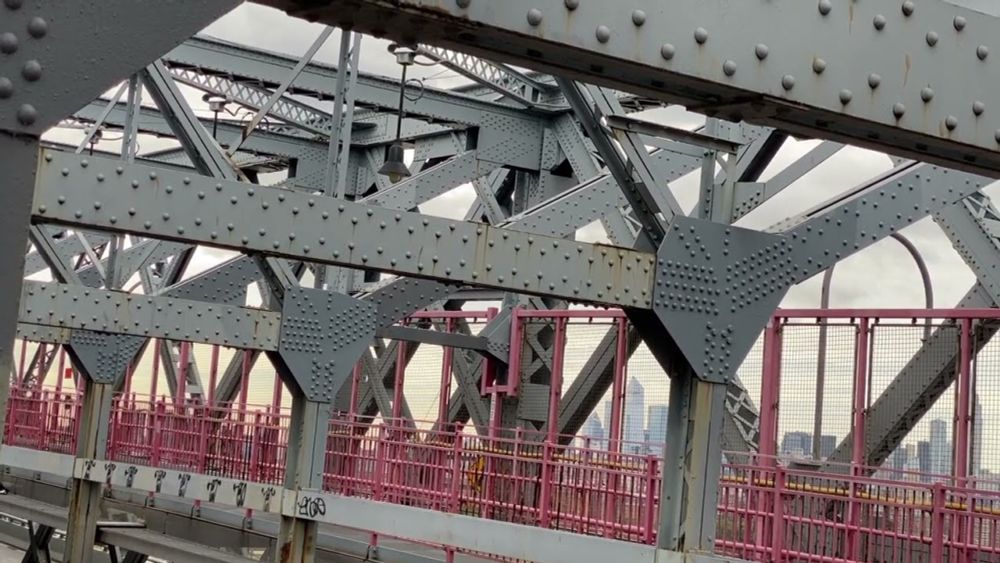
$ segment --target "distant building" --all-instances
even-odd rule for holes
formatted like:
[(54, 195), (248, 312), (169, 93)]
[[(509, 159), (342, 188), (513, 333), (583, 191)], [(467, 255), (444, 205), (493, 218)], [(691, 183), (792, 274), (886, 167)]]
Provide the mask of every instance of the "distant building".
[(806, 432), (787, 432), (782, 436), (781, 451), (781, 455), (796, 457), (811, 457), (812, 449), (812, 435)]
[(643, 446), (645, 433), (644, 417), (645, 413), (645, 397), (643, 385), (636, 378), (630, 378), (628, 382), (625, 397), (624, 421), (622, 438), (624, 442), (623, 453), (638, 454), (645, 454)]
[(653, 449), (650, 453), (657, 455), (662, 455), (662, 450), (666, 440), (668, 413), (668, 407), (665, 405), (650, 405), (647, 412), (648, 434), (648, 441)]
[(820, 442), (820, 454), (822, 459), (826, 459), (830, 457), (836, 449), (838, 441), (838, 437), (834, 435), (822, 435)]
[(585, 422), (579, 433), (579, 447), (589, 447), (593, 449), (600, 449), (605, 447), (605, 434), (603, 426), (598, 416), (593, 412)]
[[(925, 474), (931, 472), (932, 460), (930, 443), (927, 441), (921, 441), (917, 443), (916, 470)], [(923, 475), (920, 480), (926, 482), (930, 482), (929, 476)]]
[(941, 475), (951, 474), (951, 450), (949, 442), (949, 437), (948, 424), (944, 420), (938, 419), (930, 421), (930, 435), (929, 444), (930, 466), (929, 471), (934, 474)]

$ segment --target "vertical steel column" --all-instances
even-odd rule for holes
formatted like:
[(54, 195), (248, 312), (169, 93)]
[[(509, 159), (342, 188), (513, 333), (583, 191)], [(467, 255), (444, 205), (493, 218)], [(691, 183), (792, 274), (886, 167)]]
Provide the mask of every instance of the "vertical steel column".
[(552, 363), (549, 387), (550, 392), (549, 399), (547, 423), (548, 430), (546, 439), (551, 444), (556, 444), (557, 439), (559, 406), (562, 392), (564, 356), (565, 352), (565, 337), (567, 318), (557, 317), (554, 320), (555, 326), (552, 347)]
[(217, 381), (219, 364), (219, 358), (220, 348), (217, 344), (212, 346), (210, 364), (209, 385), (207, 397), (207, 406), (211, 407), (215, 407)]
[(698, 379), (690, 368), (686, 367), (671, 376), (671, 391), (668, 409), (668, 428), (661, 487), (660, 523), (657, 544), (659, 548), (677, 551), (710, 551), (714, 549), (718, 487), (722, 459), (721, 440), (726, 391), (726, 385), (710, 383)]
[[(101, 493), (103, 485), (93, 481), (74, 478), (70, 494), (66, 542), (64, 560), (76, 563), (89, 563), (93, 557)], [(106, 453), (108, 425), (114, 386), (107, 383), (97, 384), (86, 374), (82, 379), (85, 383), (82, 408), (80, 416), (77, 444), (77, 458), (90, 459), (103, 459)]]
[(3, 267), (0, 276), (0, 291), (5, 297), (0, 306), (0, 362), (0, 413), (5, 413), (6, 409), (13, 363), (19, 302), (22, 288), (26, 249), (29, 241), (28, 236), (31, 203), (33, 197), (34, 177), (38, 156), (38, 143), (36, 139), (16, 138), (0, 132), (0, 168), (4, 173), (0, 182), (0, 237), (3, 242), (1, 256)]
[[(326, 446), (331, 409), (331, 404), (307, 400), (303, 392), (295, 388), (292, 393), (292, 407), (284, 487), (289, 490), (296, 491), (322, 488)], [(275, 561), (279, 563), (312, 563), (315, 559), (315, 549), (318, 526), (316, 520), (305, 520), (283, 515), (280, 524), (278, 542), (280, 548), (277, 552)]]
[(357, 422), (358, 418), (357, 413), (360, 387), (363, 370), (360, 360), (354, 367), (352, 371), (350, 398), (350, 403), (348, 409), (349, 418), (351, 422)]

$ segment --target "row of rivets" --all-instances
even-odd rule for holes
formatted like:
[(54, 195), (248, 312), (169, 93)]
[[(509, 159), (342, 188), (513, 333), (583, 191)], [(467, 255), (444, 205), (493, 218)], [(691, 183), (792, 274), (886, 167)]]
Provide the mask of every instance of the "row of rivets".
[[(545, 16), (540, 8), (531, 8), (526, 15), (528, 23), (533, 26), (540, 26)], [(722, 64), (722, 71), (725, 76), (732, 77), (736, 75), (739, 66), (733, 59), (725, 59)], [(672, 61), (676, 54), (676, 47), (671, 43), (663, 43), (660, 48), (660, 56), (667, 61)], [(598, 25), (596, 35), (599, 42), (606, 43), (612, 39), (612, 31), (607, 25)], [(694, 41), (703, 46), (709, 39), (709, 32), (703, 27), (697, 27), (693, 33)], [(818, 0), (817, 9), (822, 16), (827, 16), (832, 12), (833, 6), (831, 0)], [(811, 68), (816, 75), (823, 74), (827, 67), (827, 63), (823, 58), (815, 57)], [(794, 89), (796, 82), (794, 75), (786, 74), (781, 78), (781, 86), (786, 92)], [(646, 13), (641, 10), (633, 10), (632, 21), (638, 27), (645, 25), (647, 18)], [(847, 88), (839, 92), (838, 98), (843, 106), (848, 106), (854, 97), (853, 92)], [(887, 25), (887, 18), (880, 13), (873, 18), (873, 25), (876, 30), (883, 31)], [(755, 55), (761, 62), (768, 57), (769, 49), (766, 44), (758, 44), (755, 48)], [(912, 1), (908, 0), (901, 4), (901, 10), (904, 16), (909, 17), (915, 12), (916, 6)], [(906, 108), (902, 103), (895, 103), (890, 110), (897, 120), (905, 116)], [(932, 30), (925, 35), (926, 43), (933, 48), (941, 40), (939, 34)], [(953, 20), (953, 28), (960, 33), (967, 27), (967, 20), (961, 16), (956, 16)], [(944, 121), (944, 125), (951, 132), (958, 127), (958, 118), (949, 114)], [(972, 104), (974, 116), (981, 116), (985, 111), (985, 105), (980, 101), (976, 101)], [(874, 91), (881, 83), (881, 77), (874, 73), (869, 76), (868, 84)], [(981, 60), (988, 58), (989, 50), (984, 44), (976, 48), (976, 55)], [(566, 9), (572, 11), (578, 8), (580, 4), (579, 0), (565, 0)], [(461, 8), (468, 8), (471, 4), (471, 0), (457, 0), (457, 5)], [(930, 102), (929, 98), (922, 93), (925, 102)], [(996, 134), (1000, 138), (1000, 129)]]

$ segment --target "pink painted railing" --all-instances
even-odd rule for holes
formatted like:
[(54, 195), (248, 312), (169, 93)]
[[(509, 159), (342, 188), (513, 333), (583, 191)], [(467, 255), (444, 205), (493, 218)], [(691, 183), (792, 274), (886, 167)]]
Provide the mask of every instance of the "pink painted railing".
[[(377, 424), (334, 419), (330, 426), (324, 487), (331, 492), (429, 509), (650, 544), (655, 543), (660, 483), (659, 457), (613, 453), (593, 448), (563, 447), (524, 433), (490, 439), (457, 429), (451, 433), (415, 429), (397, 420)], [(729, 555), (763, 561), (943, 561), (1000, 560), (1000, 492), (958, 486), (953, 479), (940, 477), (936, 483), (919, 482), (919, 475), (899, 474), (900, 481), (851, 476), (850, 465), (826, 473), (788, 468), (778, 459), (729, 455), (720, 484), (717, 551)], [(281, 482), (289, 415), (267, 408), (217, 409), (130, 397), (115, 401), (109, 433), (108, 457), (117, 461), (186, 470), (269, 483)], [(63, 453), (73, 452), (79, 397), (75, 393), (13, 389), (6, 421), (10, 444)]]

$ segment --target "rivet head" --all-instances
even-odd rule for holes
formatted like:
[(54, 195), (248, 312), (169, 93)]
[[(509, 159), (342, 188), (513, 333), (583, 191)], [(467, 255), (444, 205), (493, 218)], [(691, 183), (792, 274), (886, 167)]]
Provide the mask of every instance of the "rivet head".
[(984, 103), (980, 101), (975, 101), (972, 107), (974, 115), (980, 116), (984, 113), (986, 108)]
[(976, 53), (978, 58), (981, 60), (986, 60), (989, 55), (989, 51), (988, 47), (984, 45), (980, 45), (977, 49)]
[(871, 73), (868, 78), (868, 84), (871, 89), (876, 89), (880, 85), (882, 78), (879, 74), (875, 73)]
[(42, 77), (42, 65), (36, 60), (27, 60), (22, 67), (22, 75), (24, 79), (30, 82), (36, 81)]
[(638, 27), (644, 25), (646, 21), (647, 17), (646, 13), (642, 10), (634, 10), (632, 13), (632, 20), (634, 25)]
[(661, 45), (660, 52), (661, 57), (665, 60), (672, 60), (676, 52), (675, 45), (668, 43)]
[(782, 77), (781, 84), (783, 88), (787, 91), (789, 91), (793, 89), (795, 85), (795, 80), (794, 76), (786, 74)]
[(818, 9), (821, 14), (825, 16), (831, 12), (832, 8), (832, 4), (830, 0), (820, 0), (818, 4)]
[(580, 4), (580, 0), (565, 0), (564, 3), (565, 7), (569, 10), (574, 10), (578, 8)]
[(926, 35), (926, 41), (929, 46), (933, 47), (938, 43), (939, 37), (937, 33), (933, 31), (929, 31)]
[(20, 124), (27, 126), (32, 125), (38, 119), (38, 113), (35, 107), (30, 104), (22, 104), (18, 110), (17, 118)]
[(542, 11), (536, 8), (531, 8), (527, 13), (526, 19), (529, 24), (533, 26), (537, 26), (541, 24), (543, 17)]
[(595, 35), (598, 41), (602, 43), (606, 43), (610, 40), (611, 36), (611, 32), (610, 28), (604, 25), (601, 25), (596, 28)]
[(702, 27), (698, 27), (694, 32), (694, 37), (695, 41), (699, 44), (703, 44), (707, 42), (708, 38), (708, 31)]
[(934, 95), (934, 91), (930, 87), (926, 87), (921, 90), (921, 98), (925, 103), (929, 102), (933, 99)]
[(902, 117), (905, 115), (906, 109), (905, 105), (901, 103), (897, 102), (898, 103), (894, 104), (892, 110), (893, 114), (897, 119)]
[(956, 16), (953, 21), (954, 28), (958, 31), (963, 31), (967, 24), (967, 21), (965, 17), (961, 16)]
[(881, 31), (884, 29), (887, 23), (887, 20), (885, 16), (881, 14), (877, 14), (873, 19), (873, 25), (876, 30)]
[(816, 56), (813, 60), (812, 69), (817, 74), (821, 74), (826, 70), (827, 64), (825, 60)]
[(5, 99), (10, 98), (13, 94), (14, 90), (14, 86), (11, 80), (5, 77), (0, 77), (0, 99)]
[(23, 6), (23, 0), (3, 0), (6, 7), (12, 10), (17, 10)]
[(853, 98), (853, 94), (851, 90), (847, 89), (842, 89), (839, 94), (839, 99), (842, 105), (846, 105), (850, 103)]
[(996, 130), (994, 136), (996, 142), (999, 144), (1000, 144), (1000, 129)]
[(456, 5), (460, 8), (464, 8), (462, 9), (468, 8), (471, 4), (471, 0), (456, 0)]
[(732, 76), (736, 73), (737, 67), (737, 63), (732, 60), (726, 60), (723, 65), (723, 71), (726, 76)]
[(911, 0), (907, 0), (902, 3), (901, 9), (903, 14), (908, 17), (914, 13), (915, 9), (915, 3)]
[(945, 126), (949, 131), (953, 131), (958, 125), (958, 119), (954, 116), (948, 115), (945, 120)]
[(35, 16), (29, 22), (27, 28), (30, 35), (36, 39), (41, 39), (47, 34), (48, 28), (48, 24), (45, 19)]
[(0, 52), (7, 54), (12, 54), (16, 52), (18, 48), (18, 38), (14, 33), (8, 32), (0, 34)]
[(767, 45), (761, 43), (755, 46), (755, 55), (759, 60), (763, 60), (767, 58), (769, 54), (769, 49)]

